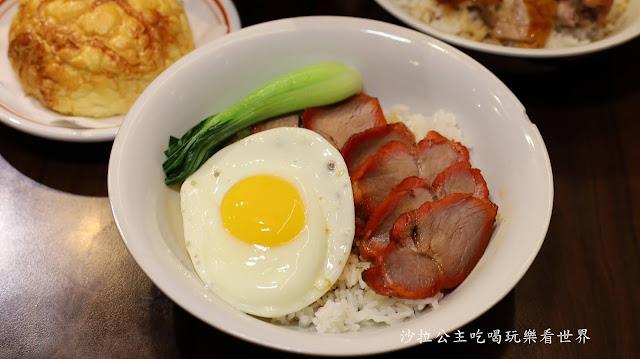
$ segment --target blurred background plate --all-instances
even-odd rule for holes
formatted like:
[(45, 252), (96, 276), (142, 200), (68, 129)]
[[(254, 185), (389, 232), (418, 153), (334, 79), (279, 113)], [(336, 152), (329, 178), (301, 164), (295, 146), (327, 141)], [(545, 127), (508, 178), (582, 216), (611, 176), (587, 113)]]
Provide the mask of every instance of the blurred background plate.
[(393, 15), (408, 25), (416, 29), (459, 47), (479, 52), (504, 56), (531, 58), (555, 58), (572, 57), (597, 52), (622, 44), (640, 35), (640, 0), (629, 0), (627, 9), (620, 19), (613, 33), (602, 39), (586, 44), (562, 48), (553, 48), (535, 49), (508, 47), (475, 41), (442, 31), (430, 25), (411, 15), (401, 4), (412, 4), (417, 2), (412, 0), (407, 1), (389, 0), (374, 0), (381, 6)]
[[(11, 21), (18, 8), (19, 0), (0, 0), (0, 121), (18, 130), (41, 137), (57, 140), (75, 142), (96, 142), (113, 140), (124, 117), (120, 116), (98, 119), (75, 116), (66, 116), (50, 110), (41, 105), (35, 98), (25, 95), (19, 81), (11, 67), (7, 56), (8, 48), (8, 35)], [(229, 0), (184, 0), (184, 6), (193, 34), (196, 47), (199, 47), (230, 32), (235, 31), (241, 28), (240, 20), (233, 2)]]

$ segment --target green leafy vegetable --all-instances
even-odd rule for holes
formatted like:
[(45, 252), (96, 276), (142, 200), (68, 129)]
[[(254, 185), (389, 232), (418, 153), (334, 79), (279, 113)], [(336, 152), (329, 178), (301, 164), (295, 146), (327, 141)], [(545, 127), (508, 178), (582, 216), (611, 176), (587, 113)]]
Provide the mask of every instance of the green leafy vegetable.
[(184, 134), (180, 139), (171, 136), (165, 155), (168, 157), (163, 164), (163, 169), (166, 175), (165, 181), (167, 185), (181, 183), (194, 172), (231, 137), (238, 132), (261, 121), (280, 115), (301, 110), (308, 107), (323, 106), (340, 101), (363, 90), (360, 74), (357, 69), (333, 62), (324, 62), (304, 67), (279, 77), (254, 90), (234, 105), (219, 113), (203, 120)]

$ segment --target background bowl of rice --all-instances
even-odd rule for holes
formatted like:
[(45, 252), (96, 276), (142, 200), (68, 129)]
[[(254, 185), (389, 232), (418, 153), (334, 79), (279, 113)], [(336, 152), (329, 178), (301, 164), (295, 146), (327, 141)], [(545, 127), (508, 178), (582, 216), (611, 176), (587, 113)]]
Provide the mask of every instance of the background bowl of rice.
[[(551, 167), (544, 143), (535, 125), (530, 122), (521, 103), (500, 80), (474, 60), (451, 46), (417, 31), (377, 21), (342, 17), (310, 17), (279, 20), (248, 27), (194, 51), (177, 62), (162, 74), (145, 90), (126, 117), (114, 142), (108, 173), (109, 196), (114, 217), (122, 238), (134, 259), (156, 285), (175, 302), (203, 321), (223, 331), (248, 341), (291, 352), (330, 355), (356, 355), (386, 352), (417, 344), (401, 340), (401, 334), (407, 332), (451, 333), (491, 308), (514, 287), (532, 263), (545, 237), (551, 213), (553, 194)], [(169, 136), (181, 134), (200, 120), (231, 105), (251, 90), (280, 74), (318, 61), (338, 61), (358, 68), (362, 74), (365, 92), (378, 98), (386, 111), (394, 111), (394, 117), (405, 117), (418, 129), (423, 121), (438, 120), (455, 126), (470, 149), (472, 164), (481, 169), (491, 192), (491, 199), (500, 206), (498, 220), (485, 254), (465, 282), (440, 300), (437, 307), (388, 324), (365, 325), (357, 331), (333, 334), (319, 333), (315, 325), (302, 327), (294, 323), (276, 323), (244, 314), (223, 301), (207, 288), (195, 273), (184, 244), (178, 190), (164, 186), (161, 165)], [(386, 308), (383, 302), (378, 312), (393, 311), (387, 317), (396, 315), (402, 308)], [(349, 315), (339, 306), (334, 306), (332, 316)]]
[(597, 28), (581, 29), (576, 31), (558, 28), (554, 29), (548, 40), (545, 48), (534, 49), (511, 47), (473, 40), (472, 38), (483, 38), (487, 30), (477, 16), (464, 11), (446, 12), (447, 16), (443, 15), (442, 7), (437, 0), (376, 0), (377, 3), (403, 22), (416, 29), (459, 47), (492, 54), (529, 58), (549, 58), (570, 57), (597, 52), (622, 44), (640, 35), (640, 0), (615, 0), (609, 15), (610, 23), (604, 28)]

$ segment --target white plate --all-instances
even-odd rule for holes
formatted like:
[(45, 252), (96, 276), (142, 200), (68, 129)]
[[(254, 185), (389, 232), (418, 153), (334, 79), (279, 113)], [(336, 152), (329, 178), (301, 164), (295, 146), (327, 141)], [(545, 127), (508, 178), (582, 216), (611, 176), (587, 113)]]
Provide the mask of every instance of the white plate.
[(629, 0), (629, 4), (626, 12), (613, 33), (606, 37), (588, 44), (556, 49), (533, 49), (517, 48), (484, 43), (463, 38), (459, 36), (444, 32), (427, 24), (412, 16), (392, 0), (374, 0), (381, 6), (396, 17), (412, 27), (442, 40), (458, 46), (478, 51), (494, 54), (510, 56), (533, 58), (548, 58), (577, 56), (604, 50), (619, 45), (640, 35), (640, 0)]
[[(334, 17), (311, 17), (279, 20), (245, 28), (188, 54), (162, 74), (146, 89), (129, 112), (114, 142), (109, 164), (108, 187), (113, 214), (120, 233), (134, 259), (157, 286), (183, 308), (209, 324), (245, 340), (292, 352), (331, 355), (359, 355), (390, 351), (417, 344), (416, 340), (401, 341), (403, 331), (438, 333), (441, 329), (450, 334), (488, 310), (513, 288), (530, 266), (544, 240), (551, 213), (553, 190), (551, 167), (544, 143), (536, 127), (529, 120), (521, 103), (500, 80), (474, 60), (451, 46), (416, 31), (382, 22), (362, 19)], [(472, 145), (471, 162), (482, 171), (490, 189), (492, 200), (499, 205), (498, 222), (484, 255), (469, 277), (441, 301), (438, 309), (429, 311), (408, 322), (346, 334), (322, 334), (309, 330), (272, 324), (240, 312), (211, 292), (195, 273), (184, 244), (179, 194), (165, 185), (162, 165), (169, 136), (179, 136), (206, 116), (221, 111), (261, 84), (302, 66), (321, 61), (337, 61), (357, 67), (362, 74), (365, 92), (378, 97), (384, 109), (399, 103), (407, 104), (415, 113), (432, 114), (440, 108), (453, 112), (465, 139)]]
[[(7, 56), (8, 48), (8, 35), (11, 21), (18, 8), (18, 0), (0, 0), (0, 121), (18, 130), (41, 137), (63, 141), (78, 142), (91, 142), (106, 141), (114, 139), (124, 116), (119, 116), (101, 119), (73, 116), (64, 116), (46, 108), (33, 97), (25, 96), (19, 81), (11, 67)], [(229, 0), (184, 0), (184, 7), (192, 29), (196, 48), (202, 46), (212, 40), (220, 37), (227, 33), (241, 29), (240, 20), (233, 2)]]

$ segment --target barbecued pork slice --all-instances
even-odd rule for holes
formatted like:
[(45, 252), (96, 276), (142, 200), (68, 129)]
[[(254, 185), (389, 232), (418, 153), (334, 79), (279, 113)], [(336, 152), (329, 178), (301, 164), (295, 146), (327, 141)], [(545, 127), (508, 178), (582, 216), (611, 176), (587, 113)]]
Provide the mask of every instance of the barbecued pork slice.
[(415, 144), (415, 138), (413, 134), (405, 124), (401, 123), (394, 123), (378, 127), (374, 127), (353, 135), (345, 144), (342, 149), (342, 154), (347, 166), (349, 172), (353, 172), (368, 158), (376, 154), (379, 149), (387, 143), (391, 141), (399, 141), (411, 146)]
[[(597, 10), (597, 19), (599, 26), (604, 27), (607, 23), (607, 17), (609, 14), (613, 5), (614, 0), (591, 0), (597, 6), (593, 7)], [(584, 0), (585, 6), (592, 7), (589, 5), (590, 0)]]
[(386, 120), (380, 105), (378, 99), (362, 93), (359, 93), (337, 104), (321, 107), (307, 108), (303, 113), (303, 127), (314, 131), (320, 134), (340, 151), (349, 138), (353, 135), (373, 127), (383, 126), (386, 125)]
[(606, 18), (610, 11), (613, 4), (613, 0), (558, 0), (556, 15), (556, 23), (559, 25), (569, 27), (580, 27), (588, 25), (597, 21), (601, 27), (606, 23)]
[(432, 183), (437, 175), (452, 165), (459, 162), (469, 161), (469, 153), (467, 148), (461, 144), (450, 140), (434, 131), (429, 131), (423, 140), (418, 143), (416, 158), (418, 165), (421, 179), (423, 178)]
[(613, 2), (613, 0), (582, 0), (582, 2), (585, 6), (593, 8), (598, 7), (610, 7)]
[(380, 294), (412, 299), (426, 298), (434, 295), (442, 289), (452, 288), (462, 283), (476, 265), (486, 248), (497, 213), (497, 206), (488, 200), (474, 197), (469, 194), (452, 194), (436, 202), (427, 202), (417, 209), (406, 213), (399, 217), (390, 233), (390, 243), (381, 251), (375, 262), (375, 266), (363, 272), (363, 279), (372, 289)]
[(494, 37), (503, 40), (508, 40), (517, 41), (521, 47), (528, 47), (537, 48), (544, 47), (549, 36), (554, 27), (554, 18), (556, 11), (556, 0), (504, 0), (493, 15), (495, 22), (493, 26), (492, 33)]
[(556, 17), (556, 22), (558, 25), (570, 27), (576, 27), (579, 23), (581, 19), (580, 11), (582, 8), (582, 0), (558, 0), (557, 4)]
[(613, 4), (614, 0), (582, 0), (583, 5), (588, 8), (595, 9), (598, 16), (598, 20), (601, 21), (607, 16), (610, 11)]
[(439, 264), (428, 256), (400, 246), (395, 243), (390, 243), (385, 250), (379, 261), (379, 266), (367, 269), (363, 274), (363, 280), (376, 292), (383, 295), (390, 295), (407, 299), (419, 299), (431, 297), (438, 293), (442, 288), (445, 277)]
[(477, 6), (485, 5), (498, 4), (502, 2), (504, 0), (437, 0), (438, 3), (449, 5), (456, 6), (468, 1), (472, 3)]
[(293, 113), (267, 120), (259, 123), (253, 126), (251, 132), (253, 134), (264, 131), (270, 129), (282, 127), (301, 127), (301, 113)]
[(390, 288), (385, 285), (385, 281), (382, 274), (380, 267), (371, 267), (362, 272), (362, 278), (367, 284), (370, 287), (377, 293), (381, 295), (388, 296), (392, 296), (396, 293)]
[(417, 209), (426, 202), (434, 200), (434, 196), (428, 182), (418, 177), (408, 177), (401, 182), (398, 186), (394, 187), (381, 204), (375, 210), (372, 214), (364, 230), (364, 233), (359, 246), (361, 255), (369, 261), (373, 261), (389, 243), (389, 232), (400, 215), (409, 211)]
[[(398, 247), (406, 248), (433, 261), (441, 268), (444, 277), (442, 288), (452, 288), (460, 284), (469, 274), (475, 266), (484, 252), (489, 240), (491, 232), (497, 213), (497, 206), (488, 200), (474, 197), (469, 194), (451, 194), (435, 202), (427, 202), (416, 210), (404, 214), (399, 217), (390, 233), (390, 240), (398, 244)], [(388, 279), (386, 272), (391, 269), (386, 268), (382, 259), (382, 271)], [(403, 281), (397, 275), (393, 281)]]
[(391, 141), (381, 147), (375, 155), (369, 158), (355, 171), (351, 175), (354, 203), (356, 207), (356, 213), (362, 220), (367, 220), (376, 207), (381, 204), (392, 188), (401, 183), (405, 178), (418, 175), (418, 169), (414, 157), (415, 148), (398, 141)]
[(470, 162), (467, 161), (463, 162), (459, 162), (451, 166), (437, 176), (432, 183), (433, 192), (438, 199), (444, 197), (449, 194), (456, 193), (468, 193), (473, 195), (474, 197), (487, 199), (489, 195), (489, 191), (485, 181), (479, 169), (472, 168)]

